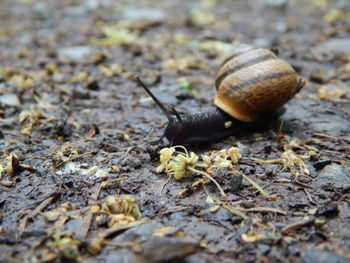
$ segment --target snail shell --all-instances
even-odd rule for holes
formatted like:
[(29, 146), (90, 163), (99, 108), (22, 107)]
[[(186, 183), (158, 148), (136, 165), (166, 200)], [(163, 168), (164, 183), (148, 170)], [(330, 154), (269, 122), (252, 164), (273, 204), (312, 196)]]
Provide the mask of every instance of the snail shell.
[(218, 91), (215, 97), (214, 102), (218, 107), (230, 115), (239, 120), (247, 122), (253, 121), (262, 113), (272, 111), (278, 109), (294, 96), (298, 89), (298, 78), (294, 69), (286, 62), (278, 57), (271, 51), (267, 49), (247, 47), (245, 46), (224, 61), (217, 75), (215, 86)]

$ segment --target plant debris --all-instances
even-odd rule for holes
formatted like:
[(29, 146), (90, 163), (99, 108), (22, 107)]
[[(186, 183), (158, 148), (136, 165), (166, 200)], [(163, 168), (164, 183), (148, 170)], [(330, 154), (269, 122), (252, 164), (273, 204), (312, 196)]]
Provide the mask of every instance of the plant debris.
[[(350, 92), (350, 48), (349, 7), (344, 0), (303, 0), (297, 1), (275, 0), (219, 1), (215, 0), (177, 1), (41, 0), (1, 0), (0, 14), (0, 262), (199, 262), (348, 262), (350, 257), (349, 224), (350, 176)], [(237, 132), (234, 136), (202, 145), (168, 147), (158, 142), (168, 122), (131, 76), (137, 74), (149, 84), (152, 90), (170, 109), (175, 108), (180, 115), (205, 112), (214, 108), (215, 78), (220, 66), (240, 43), (271, 49), (293, 67), (307, 85), (284, 106), (284, 113), (273, 119)], [(224, 127), (235, 127), (236, 121), (227, 121)]]

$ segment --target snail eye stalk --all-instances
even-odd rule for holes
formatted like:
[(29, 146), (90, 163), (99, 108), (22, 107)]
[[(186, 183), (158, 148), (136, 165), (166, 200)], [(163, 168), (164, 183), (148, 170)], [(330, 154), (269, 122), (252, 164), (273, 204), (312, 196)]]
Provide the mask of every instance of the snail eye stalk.
[(150, 90), (143, 82), (139, 77), (138, 75), (134, 75), (135, 80), (137, 81), (139, 85), (143, 87), (149, 95), (162, 111), (166, 117), (167, 117), (169, 121), (172, 119), (172, 114), (174, 114), (177, 116), (174, 112), (175, 111), (170, 111), (166, 109), (166, 108), (159, 100)]
[(183, 123), (183, 121), (180, 115), (176, 110), (174, 107), (172, 107), (171, 112), (172, 112), (175, 117), (176, 115), (176, 117), (180, 123)]

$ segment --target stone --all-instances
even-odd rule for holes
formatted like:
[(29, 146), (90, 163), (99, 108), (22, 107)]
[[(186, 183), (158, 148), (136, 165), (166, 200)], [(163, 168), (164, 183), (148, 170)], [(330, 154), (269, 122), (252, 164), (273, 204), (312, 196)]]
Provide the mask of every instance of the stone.
[(0, 103), (5, 105), (12, 106), (17, 106), (21, 103), (20, 102), (18, 98), (17, 95), (13, 94), (9, 94), (11, 93), (7, 94), (4, 94), (0, 96)]
[(277, 174), (275, 178), (276, 180), (281, 179), (287, 179), (291, 180), (295, 177), (291, 174), (293, 173), (287, 172), (281, 172)]
[(32, 10), (35, 15), (41, 18), (45, 18), (46, 19), (50, 14), (50, 10), (48, 4), (45, 2), (37, 2), (32, 5)]
[(350, 183), (350, 176), (349, 172), (345, 170), (342, 166), (338, 164), (333, 163), (331, 164), (326, 166), (319, 172), (317, 177), (313, 180), (318, 186), (331, 185), (337, 188), (339, 188), (345, 185), (349, 185)]
[(125, 8), (122, 13), (122, 14), (125, 19), (137, 21), (154, 20), (161, 20), (165, 18), (166, 14), (164, 10), (153, 8), (142, 8), (142, 9), (134, 7), (128, 7), (130, 8)]
[(69, 220), (64, 226), (64, 229), (69, 232), (76, 232), (80, 230), (78, 229), (81, 229), (83, 225), (83, 223), (84, 223), (82, 219), (71, 219), (73, 220)]
[(253, 39), (253, 44), (258, 47), (267, 48), (271, 47), (272, 43), (273, 42), (269, 39), (265, 38), (255, 38), (257, 39)]
[(240, 187), (242, 182), (242, 178), (241, 174), (233, 174), (231, 178), (230, 183), (231, 192), (235, 192), (238, 191), (239, 187)]
[(248, 155), (249, 151), (249, 148), (245, 145), (239, 142), (236, 143), (236, 144), (239, 149), (242, 156)]
[[(137, 260), (134, 253), (127, 249), (118, 249), (116, 250), (112, 250), (108, 252), (106, 258), (102, 261), (99, 262), (112, 263), (124, 263), (137, 262)], [(94, 262), (96, 262), (95, 260)]]
[(120, 165), (124, 167), (128, 167), (136, 169), (141, 167), (142, 166), (142, 162), (137, 158), (130, 155), (128, 155), (124, 157), (121, 162)]
[(320, 160), (314, 163), (313, 162), (313, 166), (316, 170), (320, 170), (326, 166), (332, 163), (332, 160), (331, 159), (327, 159), (325, 160)]
[(92, 55), (92, 50), (90, 47), (86, 46), (75, 46), (73, 47), (67, 47), (59, 49), (57, 52), (58, 57), (63, 60), (66, 59), (77, 61), (82, 61)]
[(330, 251), (323, 250), (314, 248), (309, 248), (306, 252), (303, 257), (303, 262), (306, 263), (316, 263), (314, 262), (321, 263), (333, 263), (350, 262), (350, 260), (342, 256), (336, 254)]
[(182, 259), (196, 251), (198, 247), (198, 243), (188, 238), (178, 237), (157, 237), (152, 239), (145, 244), (143, 248), (143, 254), (147, 260), (147, 262), (155, 262), (153, 263), (162, 262), (170, 262), (168, 261), (177, 262), (183, 262)]
[(288, 3), (288, 1), (286, 0), (265, 0), (265, 5), (269, 7), (276, 8), (283, 7), (287, 5)]
[(349, 56), (350, 54), (350, 40), (349, 38), (345, 39), (339, 38), (332, 38), (316, 46), (316, 49), (321, 52), (329, 53), (333, 53), (337, 54), (342, 53)]
[(309, 129), (319, 132), (324, 133), (326, 133), (333, 136), (337, 136), (342, 133), (348, 131), (350, 128), (350, 124), (342, 119), (338, 117), (334, 116), (331, 116), (332, 120), (327, 120), (310, 123), (309, 124)]
[(55, 73), (57, 74), (53, 74), (52, 77), (53, 81), (60, 83), (64, 83), (66, 81), (66, 77), (65, 74), (61, 73)]
[(271, 249), (270, 246), (263, 244), (258, 244), (258, 249), (261, 255), (265, 255), (269, 253)]
[(122, 234), (114, 238), (113, 241), (118, 243), (121, 242), (143, 242), (149, 240), (152, 236), (155, 229), (163, 227), (162, 226), (162, 224), (161, 224), (156, 221), (151, 221), (139, 225), (130, 229), (127, 230)]

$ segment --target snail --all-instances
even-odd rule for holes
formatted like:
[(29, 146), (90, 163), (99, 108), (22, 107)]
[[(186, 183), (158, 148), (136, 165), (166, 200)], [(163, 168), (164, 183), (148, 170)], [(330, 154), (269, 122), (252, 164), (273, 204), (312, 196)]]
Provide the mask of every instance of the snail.
[(304, 87), (305, 81), (298, 77), (294, 69), (286, 62), (278, 57), (276, 53), (268, 49), (260, 48), (255, 48), (246, 45), (238, 47), (233, 54), (224, 60), (218, 72), (215, 83), (217, 91), (214, 100), (216, 108), (207, 112), (191, 114), (180, 114), (173, 108), (167, 109), (146, 86), (136, 74), (135, 79), (146, 91), (160, 108), (169, 121), (164, 133), (158, 141), (166, 137), (170, 144), (195, 144), (206, 143), (225, 138), (235, 133), (239, 129), (254, 124), (264, 122), (279, 115), (281, 107), (291, 99)]

